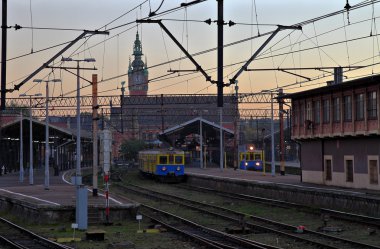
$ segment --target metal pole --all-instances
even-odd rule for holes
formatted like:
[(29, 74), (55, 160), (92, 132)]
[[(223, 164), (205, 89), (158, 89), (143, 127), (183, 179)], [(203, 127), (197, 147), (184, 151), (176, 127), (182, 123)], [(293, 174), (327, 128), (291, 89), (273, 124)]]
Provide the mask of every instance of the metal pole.
[(44, 186), (45, 190), (48, 190), (49, 188), (49, 158), (50, 154), (49, 137), (49, 126), (48, 117), (49, 119), (48, 112), (48, 104), (49, 96), (48, 81), (46, 81), (46, 109), (45, 128), (45, 179)]
[(33, 165), (33, 141), (32, 124), (32, 106), (31, 108), (32, 103), (31, 96), (29, 96), (30, 98), (30, 104), (29, 108), (30, 112), (29, 119), (30, 127), (29, 131), (30, 135), (29, 144), (29, 180), (29, 184), (32, 185), (34, 184), (34, 179), (33, 172), (34, 174)]
[(236, 79), (235, 84), (235, 92), (236, 110), (234, 121), (234, 162), (234, 168), (235, 170), (238, 168), (239, 160), (239, 131), (238, 127), (239, 119), (238, 97), (238, 90), (239, 88), (237, 84), (238, 82)]
[(224, 162), (224, 157), (223, 140), (223, 135), (222, 120), (222, 116), (223, 108), (221, 107), (219, 107), (220, 127), (220, 169), (223, 170)]
[(273, 92), (271, 92), (271, 174), (274, 178), (275, 174), (275, 156), (274, 135), (274, 118), (273, 101)]
[[(76, 115), (77, 127), (77, 132), (76, 151), (76, 177), (81, 176), (81, 135), (80, 128), (81, 130), (80, 119), (80, 86), (79, 67), (79, 61), (77, 61), (77, 94), (76, 98), (77, 102), (77, 111)], [(76, 185), (78, 185), (78, 184), (76, 181)]]
[(23, 120), (23, 116), (22, 109), (20, 109), (20, 142), (20, 170), (19, 181), (22, 182), (24, 181), (24, 174), (23, 157), (23, 124), (22, 126)]
[(124, 119), (123, 115), (124, 99), (125, 88), (124, 87), (125, 81), (122, 81), (121, 84), (122, 85), (121, 90), (122, 93), (120, 105), (121, 105), (120, 109), (121, 121), (121, 133), (124, 133), (124, 124), (123, 119)]
[[(279, 99), (279, 115), (280, 127), (279, 125), (280, 133), (280, 173), (281, 175), (285, 175), (285, 162), (284, 158), (285, 154), (285, 144), (284, 139), (285, 141), (284, 134), (284, 118), (283, 103), (283, 99)], [(279, 96), (281, 96), (283, 92), (282, 93), (282, 89), (279, 89)]]
[(92, 80), (93, 106), (93, 119), (92, 123), (93, 127), (93, 196), (97, 196), (98, 194), (98, 134), (97, 136), (98, 128), (98, 121), (97, 104), (98, 106), (97, 99), (97, 74), (93, 74), (92, 76)]
[(1, 110), (5, 110), (6, 108), (5, 104), (6, 100), (6, 68), (7, 48), (7, 0), (2, 0), (2, 38), (1, 59)]
[(202, 125), (203, 127), (202, 122), (202, 112), (201, 110), (200, 121), (200, 168), (203, 168), (203, 134)]
[(223, 86), (224, 88), (223, 79), (223, 31), (224, 21), (223, 4), (223, 0), (217, 0), (218, 4), (218, 11), (217, 9), (218, 19), (217, 23), (218, 25), (217, 35), (218, 39), (217, 64), (218, 69), (217, 70), (217, 105), (219, 110), (220, 120), (220, 169), (223, 170), (224, 161), (223, 140), (222, 114), (223, 110)]

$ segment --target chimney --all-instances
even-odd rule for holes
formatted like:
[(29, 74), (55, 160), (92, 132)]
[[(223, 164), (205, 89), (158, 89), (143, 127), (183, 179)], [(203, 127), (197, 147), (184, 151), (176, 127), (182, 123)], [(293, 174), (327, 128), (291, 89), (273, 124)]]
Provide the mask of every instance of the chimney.
[(333, 86), (331, 85), (341, 84), (343, 81), (343, 71), (342, 67), (335, 67), (334, 70), (334, 80), (329, 81), (325, 82), (327, 83), (327, 86)]
[(334, 84), (339, 84), (343, 82), (343, 71), (342, 67), (335, 67), (334, 70)]

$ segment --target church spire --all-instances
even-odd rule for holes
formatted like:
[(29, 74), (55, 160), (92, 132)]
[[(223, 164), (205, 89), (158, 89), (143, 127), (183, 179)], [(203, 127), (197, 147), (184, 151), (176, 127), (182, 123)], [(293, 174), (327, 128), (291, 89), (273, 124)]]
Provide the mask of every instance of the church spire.
[[(142, 45), (139, 37), (139, 33), (137, 30), (136, 34), (136, 38), (134, 42), (133, 51), (133, 59), (129, 58), (128, 75), (128, 87), (130, 95), (142, 95), (146, 96), (148, 89), (148, 72), (147, 67), (144, 62), (142, 56), (143, 55), (142, 50)], [(147, 60), (145, 56), (145, 61)]]
[(136, 39), (134, 43), (134, 48), (133, 55), (135, 56), (139, 56), (143, 55), (142, 53), (142, 49), (141, 42), (139, 38), (139, 34), (137, 30), (136, 37)]

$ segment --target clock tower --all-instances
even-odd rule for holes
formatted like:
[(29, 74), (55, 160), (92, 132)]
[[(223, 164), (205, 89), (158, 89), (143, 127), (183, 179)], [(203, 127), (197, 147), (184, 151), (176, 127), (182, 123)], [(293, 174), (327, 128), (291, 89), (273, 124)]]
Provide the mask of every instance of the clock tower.
[(138, 30), (136, 34), (136, 39), (134, 43), (133, 53), (134, 59), (132, 63), (129, 59), (128, 76), (128, 84), (129, 94), (132, 96), (137, 95), (141, 95), (146, 96), (148, 91), (148, 72), (147, 67), (144, 63), (141, 58), (143, 54), (142, 49), (141, 41), (139, 39), (139, 35)]

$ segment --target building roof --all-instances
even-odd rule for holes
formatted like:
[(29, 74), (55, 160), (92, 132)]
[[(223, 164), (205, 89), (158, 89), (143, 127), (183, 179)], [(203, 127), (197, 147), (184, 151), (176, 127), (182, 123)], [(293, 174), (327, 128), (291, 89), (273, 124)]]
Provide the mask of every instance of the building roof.
[[(20, 118), (18, 117), (14, 119), (2, 124), (1, 129), (3, 135), (5, 135), (17, 137), (19, 136)], [(43, 140), (45, 132), (45, 123), (35, 119), (32, 119), (32, 121), (34, 137), (38, 137), (39, 135), (41, 140)], [(72, 129), (63, 128), (50, 123), (49, 124), (49, 129), (55, 131), (59, 134), (63, 136), (70, 137), (76, 137), (76, 130)], [(90, 139), (92, 138), (90, 133), (86, 131), (81, 131), (81, 137), (84, 138)], [(28, 126), (29, 124), (29, 118), (23, 117), (23, 125)]]
[(357, 87), (361, 87), (373, 85), (378, 84), (380, 84), (380, 75), (373, 75), (371, 76), (357, 79), (341, 83), (322, 87), (296, 93), (286, 94), (280, 97), (276, 97), (279, 99), (295, 99), (307, 97), (315, 95), (318, 95), (331, 92), (335, 92), (344, 90)]
[[(200, 122), (202, 122), (203, 134), (207, 134), (207, 136), (217, 137), (220, 131), (220, 125), (216, 124), (205, 119), (200, 117), (197, 117), (195, 118), (183, 123), (167, 129), (160, 133), (158, 136), (159, 139), (170, 143), (170, 141), (169, 136), (174, 135), (178, 135), (182, 137), (192, 134), (199, 134)], [(222, 127), (222, 130), (226, 137), (232, 137), (234, 136), (234, 132), (232, 130)]]
[[(192, 129), (194, 130), (198, 130), (201, 120), (205, 125), (207, 127), (213, 128), (218, 130), (220, 129), (220, 125), (216, 124), (205, 119), (200, 117), (196, 117), (196, 118), (175, 126), (171, 128), (164, 130), (164, 132), (161, 132), (160, 135), (165, 134), (170, 135), (168, 134), (179, 132), (182, 130), (188, 130)], [(229, 129), (222, 127), (223, 132), (230, 133), (228, 134), (232, 135), (235, 133)]]

